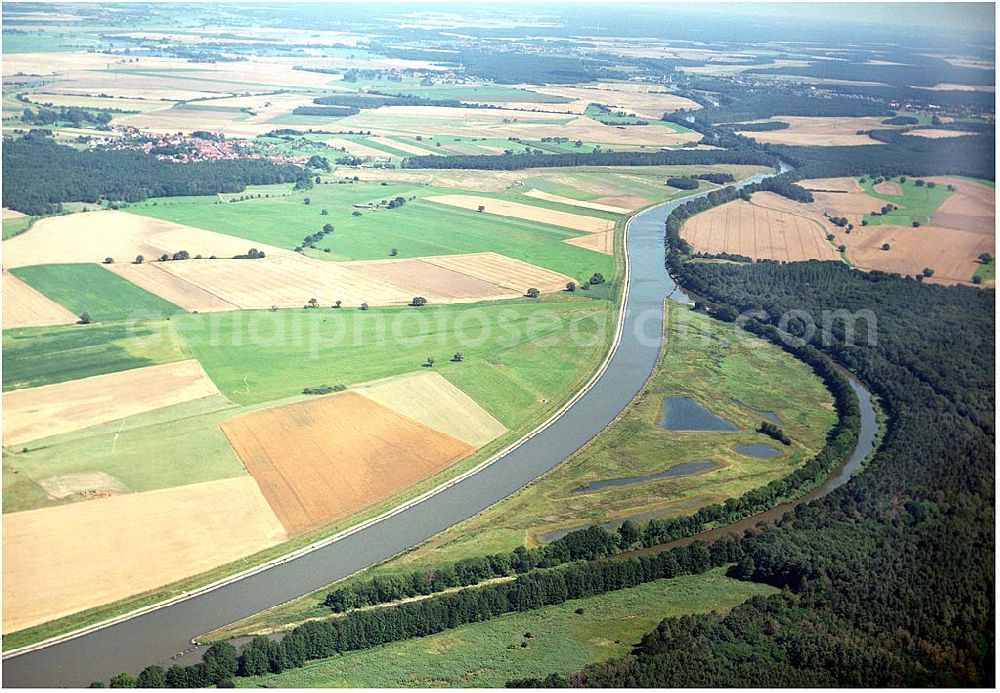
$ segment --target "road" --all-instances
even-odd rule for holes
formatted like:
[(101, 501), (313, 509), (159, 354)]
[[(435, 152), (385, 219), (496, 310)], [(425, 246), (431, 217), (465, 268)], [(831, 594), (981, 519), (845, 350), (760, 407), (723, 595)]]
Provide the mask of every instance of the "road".
[[(8, 687), (86, 686), (92, 681), (106, 681), (118, 672), (137, 672), (152, 663), (173, 664), (169, 657), (189, 648), (193, 637), (312, 591), (419, 544), (505, 498), (563, 461), (606, 427), (623, 410), (648, 379), (656, 363), (663, 335), (663, 299), (688, 300), (664, 270), (664, 219), (674, 209), (692, 196), (642, 212), (631, 220), (626, 231), (630, 271), (621, 339), (603, 374), (555, 422), (479, 472), (405, 510), (314, 551), (217, 588), (91, 632), (3, 660), (3, 686)], [(185, 664), (198, 659), (189, 655), (178, 660)]]

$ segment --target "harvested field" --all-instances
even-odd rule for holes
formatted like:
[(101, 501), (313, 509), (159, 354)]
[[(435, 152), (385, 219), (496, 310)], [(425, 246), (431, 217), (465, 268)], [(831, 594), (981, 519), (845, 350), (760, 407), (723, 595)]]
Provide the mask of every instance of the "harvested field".
[(2, 220), (22, 218), (28, 216), (18, 211), (7, 208), (2, 208)]
[(382, 136), (374, 136), (370, 138), (372, 142), (405, 152), (411, 154), (418, 155), (439, 155), (439, 153), (431, 149), (408, 143)]
[(405, 375), (351, 389), (356, 392), (381, 405), (446, 435), (453, 437), (475, 448), (479, 448), (507, 431), (506, 427), (485, 410), (474, 400), (438, 373), (431, 371)]
[[(119, 211), (96, 211), (40, 219), (26, 232), (3, 242), (4, 267), (17, 267), (41, 264), (102, 262), (108, 256), (119, 262), (130, 262), (140, 253), (148, 260), (187, 249), (193, 258), (197, 254), (226, 258), (246, 253), (251, 245), (247, 240), (178, 224)], [(291, 254), (287, 250), (259, 244), (253, 245), (268, 254)]]
[(807, 207), (771, 193), (756, 193), (750, 202), (736, 200), (694, 216), (682, 225), (681, 234), (697, 251), (709, 253), (728, 253), (741, 255), (756, 259), (771, 259), (783, 261), (817, 260), (841, 260), (836, 250), (825, 237), (828, 230), (821, 217)]
[[(434, 169), (419, 170), (406, 169), (360, 168), (362, 169), (347, 169), (351, 177), (356, 176), (362, 181), (395, 182), (409, 184), (419, 184), (471, 190), (478, 192), (498, 192), (517, 185), (524, 177), (522, 171), (477, 171), (477, 175), (471, 176), (464, 170)], [(389, 156), (384, 152), (380, 151), (379, 156)]]
[[(377, 159), (387, 159), (390, 155), (386, 152), (366, 145), (362, 143), (345, 139), (339, 139), (335, 138), (322, 141), (328, 145), (337, 149), (342, 149), (348, 154), (359, 157), (369, 157)], [(385, 169), (376, 169), (380, 171)]]
[(884, 181), (874, 185), (873, 190), (878, 193), (883, 195), (898, 196), (903, 196), (903, 188), (897, 183), (889, 181)]
[(340, 266), (348, 268), (369, 279), (386, 283), (412, 296), (422, 296), (432, 303), (443, 303), (488, 300), (518, 297), (520, 293), (478, 277), (465, 274), (417, 259), (363, 261), (340, 263)]
[(542, 292), (563, 290), (570, 277), (528, 263), (491, 252), (430, 257), (421, 258), (425, 262), (468, 275), (488, 278), (492, 282), (521, 294), (528, 288), (533, 287)]
[(858, 180), (852, 177), (838, 177), (836, 178), (829, 178), (801, 180), (798, 184), (808, 190), (816, 192), (823, 192), (860, 193), (864, 191)]
[(4, 270), (2, 277), (3, 297), (3, 327), (8, 329), (35, 326), (70, 324), (77, 322), (78, 317), (62, 306), (52, 301), (30, 286)]
[(3, 525), (3, 630), (5, 634), (153, 589), (254, 553), (287, 539), (284, 531), (252, 477), (245, 476), (136, 494), (115, 495), (56, 507), (5, 514)]
[(608, 255), (614, 255), (614, 234), (613, 230), (594, 234), (589, 234), (566, 240), (565, 242), (576, 246), (581, 247)]
[[(970, 283), (973, 275), (979, 267), (978, 257), (982, 252), (995, 253), (995, 238), (989, 234), (930, 226), (917, 228), (889, 225), (874, 225), (855, 230), (851, 235), (838, 235), (838, 242), (843, 243), (847, 246), (846, 254), (853, 265), (861, 269), (886, 271), (909, 275), (919, 275), (924, 268), (931, 268), (935, 271), (931, 281), (938, 283)], [(886, 251), (880, 248), (885, 243), (890, 243), (890, 250)]]
[(786, 129), (763, 132), (750, 132), (744, 131), (740, 133), (761, 143), (806, 146), (841, 146), (885, 144), (871, 138), (866, 134), (858, 135), (857, 131), (883, 130), (893, 128), (880, 122), (885, 118), (871, 117), (818, 117), (776, 116), (771, 119), (789, 123), (790, 127)]
[(191, 312), (207, 312), (235, 310), (239, 307), (230, 303), (209, 292), (174, 275), (164, 269), (165, 263), (117, 264), (101, 266), (128, 281), (171, 303)]
[(533, 189), (525, 193), (525, 196), (552, 202), (573, 206), (618, 214), (630, 214), (631, 208), (620, 207), (596, 202), (579, 200), (558, 195), (548, 193), (535, 189)]
[(129, 370), (28, 389), (3, 392), (3, 445), (16, 445), (41, 438), (86, 428), (98, 424), (192, 400), (218, 394), (218, 390), (195, 359)]
[(591, 201), (594, 203), (625, 208), (631, 211), (644, 207), (650, 204), (650, 200), (638, 196), (620, 195), (618, 196), (607, 196), (596, 198)]
[(339, 299), (347, 306), (357, 306), (364, 302), (374, 305), (398, 305), (408, 303), (414, 295), (334, 263), (309, 258), (296, 254), (253, 260), (190, 260), (182, 262), (161, 263), (162, 268), (172, 275), (242, 309), (258, 309), (272, 307), (301, 307), (313, 297), (322, 305), (329, 306)]
[(569, 213), (492, 198), (467, 195), (438, 195), (424, 198), (425, 200), (475, 211), (482, 205), (485, 213), (516, 218), (592, 233), (613, 230), (614, 222), (610, 220)]
[(932, 216), (931, 223), (935, 226), (940, 226), (994, 235), (995, 231), (995, 190), (985, 185), (966, 180), (944, 177), (929, 178), (939, 185), (953, 185), (957, 190), (941, 204)]
[(569, 86), (531, 87), (535, 91), (545, 94), (560, 96), (588, 103), (599, 103), (617, 110), (623, 110), (644, 117), (659, 119), (666, 113), (684, 109), (700, 109), (699, 104), (686, 98), (674, 94), (662, 93), (650, 93), (625, 89), (627, 85), (607, 84), (600, 84), (595, 86)]
[(951, 138), (976, 134), (972, 132), (955, 130), (929, 128), (925, 129), (915, 129), (905, 133), (910, 136), (914, 136), (932, 139), (938, 139)]
[(43, 479), (38, 482), (48, 496), (57, 499), (62, 499), (76, 494), (97, 495), (107, 495), (120, 493), (125, 491), (126, 487), (112, 476), (104, 472), (97, 471), (93, 472), (76, 473), (50, 477)]
[(431, 475), (473, 451), (473, 446), (434, 430), (359, 395), (350, 392), (277, 408), (255, 412), (228, 420), (222, 426), (244, 464), (259, 484), (266, 498), (288, 532), (295, 533), (347, 516), (382, 500)]

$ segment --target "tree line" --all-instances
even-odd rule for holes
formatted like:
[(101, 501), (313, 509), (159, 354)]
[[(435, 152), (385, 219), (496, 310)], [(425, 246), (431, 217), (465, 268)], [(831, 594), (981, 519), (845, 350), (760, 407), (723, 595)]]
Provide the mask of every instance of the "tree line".
[(878, 321), (878, 343), (854, 344), (840, 330), (810, 345), (853, 371), (879, 397), (886, 416), (886, 432), (864, 471), (825, 497), (797, 507), (772, 526), (746, 533), (731, 576), (778, 586), (782, 594), (753, 599), (725, 614), (667, 618), (626, 657), (590, 666), (568, 677), (558, 674), (517, 684), (602, 687), (993, 686), (995, 679), (994, 567), (995, 553), (995, 293), (961, 286), (926, 285), (906, 277), (879, 272), (862, 273), (835, 262), (726, 264), (694, 263), (671, 264), (680, 284), (717, 307), (736, 312), (762, 308), (774, 320), (793, 308), (815, 316), (826, 310), (874, 310)]
[(202, 662), (192, 665), (175, 665), (164, 671), (156, 665), (148, 667), (136, 677), (123, 673), (111, 679), (114, 687), (135, 687), (140, 680), (158, 682), (156, 687), (193, 688), (227, 684), (235, 676), (255, 676), (302, 667), (308, 661), (412, 638), (431, 635), (466, 624), (489, 620), (508, 613), (528, 611), (636, 586), (651, 581), (702, 572), (740, 559), (736, 541), (717, 541), (710, 547), (701, 541), (657, 553), (601, 562), (579, 562), (553, 569), (532, 571), (510, 582), (474, 588), (385, 608), (357, 611), (327, 620), (307, 622), (295, 628), (278, 642), (259, 636), (247, 643), (239, 654), (229, 643), (215, 643), (206, 651)]
[(284, 183), (296, 180), (302, 169), (294, 164), (278, 164), (262, 159), (242, 159), (200, 162), (184, 164), (161, 160), (140, 151), (97, 149), (81, 150), (58, 144), (45, 135), (34, 132), (20, 139), (4, 138), (2, 155), (3, 189), (3, 206), (34, 216), (56, 212), (61, 202), (76, 201), (96, 203), (103, 199), (136, 203), (150, 197), (200, 195), (241, 192), (249, 185)]
[(674, 150), (653, 152), (605, 152), (552, 154), (543, 156), (523, 154), (497, 155), (415, 156), (403, 159), (402, 168), (470, 169), (483, 170), (518, 170), (530, 168), (588, 166), (635, 166), (736, 164), (769, 166), (775, 168), (779, 166), (778, 157), (761, 150), (754, 151), (748, 150), (731, 151), (727, 150)]

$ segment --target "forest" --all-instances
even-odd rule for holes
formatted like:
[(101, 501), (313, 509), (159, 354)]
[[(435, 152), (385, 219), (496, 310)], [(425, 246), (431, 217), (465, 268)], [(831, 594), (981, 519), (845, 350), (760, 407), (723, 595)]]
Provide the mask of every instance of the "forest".
[(29, 215), (55, 213), (62, 202), (77, 201), (95, 203), (102, 199), (135, 203), (149, 197), (202, 195), (241, 192), (248, 185), (294, 182), (302, 172), (301, 167), (291, 164), (278, 164), (262, 159), (244, 159), (200, 162), (183, 164), (164, 161), (139, 151), (96, 149), (80, 150), (56, 143), (44, 134), (34, 132), (20, 139), (4, 139), (2, 155), (3, 190), (2, 205)]
[(740, 545), (744, 551), (730, 575), (783, 588), (781, 595), (748, 601), (725, 616), (695, 616), (665, 620), (626, 657), (591, 667), (568, 678), (554, 676), (534, 684), (592, 686), (992, 686), (994, 681), (994, 375), (994, 291), (930, 285), (884, 273), (860, 273), (838, 263), (757, 263), (745, 265), (689, 263), (673, 266), (683, 286), (718, 307), (738, 311), (761, 307), (774, 319), (793, 308), (817, 315), (824, 310), (874, 310), (878, 317), (878, 344), (848, 345), (840, 334), (828, 345), (815, 345), (852, 370), (880, 397), (889, 421), (884, 440), (863, 473), (827, 496), (786, 514), (774, 527), (747, 533)]

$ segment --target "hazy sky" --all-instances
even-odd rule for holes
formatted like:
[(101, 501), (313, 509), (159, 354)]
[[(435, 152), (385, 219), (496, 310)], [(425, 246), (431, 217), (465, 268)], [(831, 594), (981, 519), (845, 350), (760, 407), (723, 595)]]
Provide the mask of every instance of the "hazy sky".
[(795, 17), (815, 21), (824, 21), (873, 24), (884, 23), (891, 26), (903, 25), (983, 31), (994, 27), (994, 5), (990, 3), (945, 3), (835, 2), (833, 3), (698, 3), (694, 6), (704, 12), (730, 13), (736, 15), (748, 14), (763, 17), (768, 16)]

